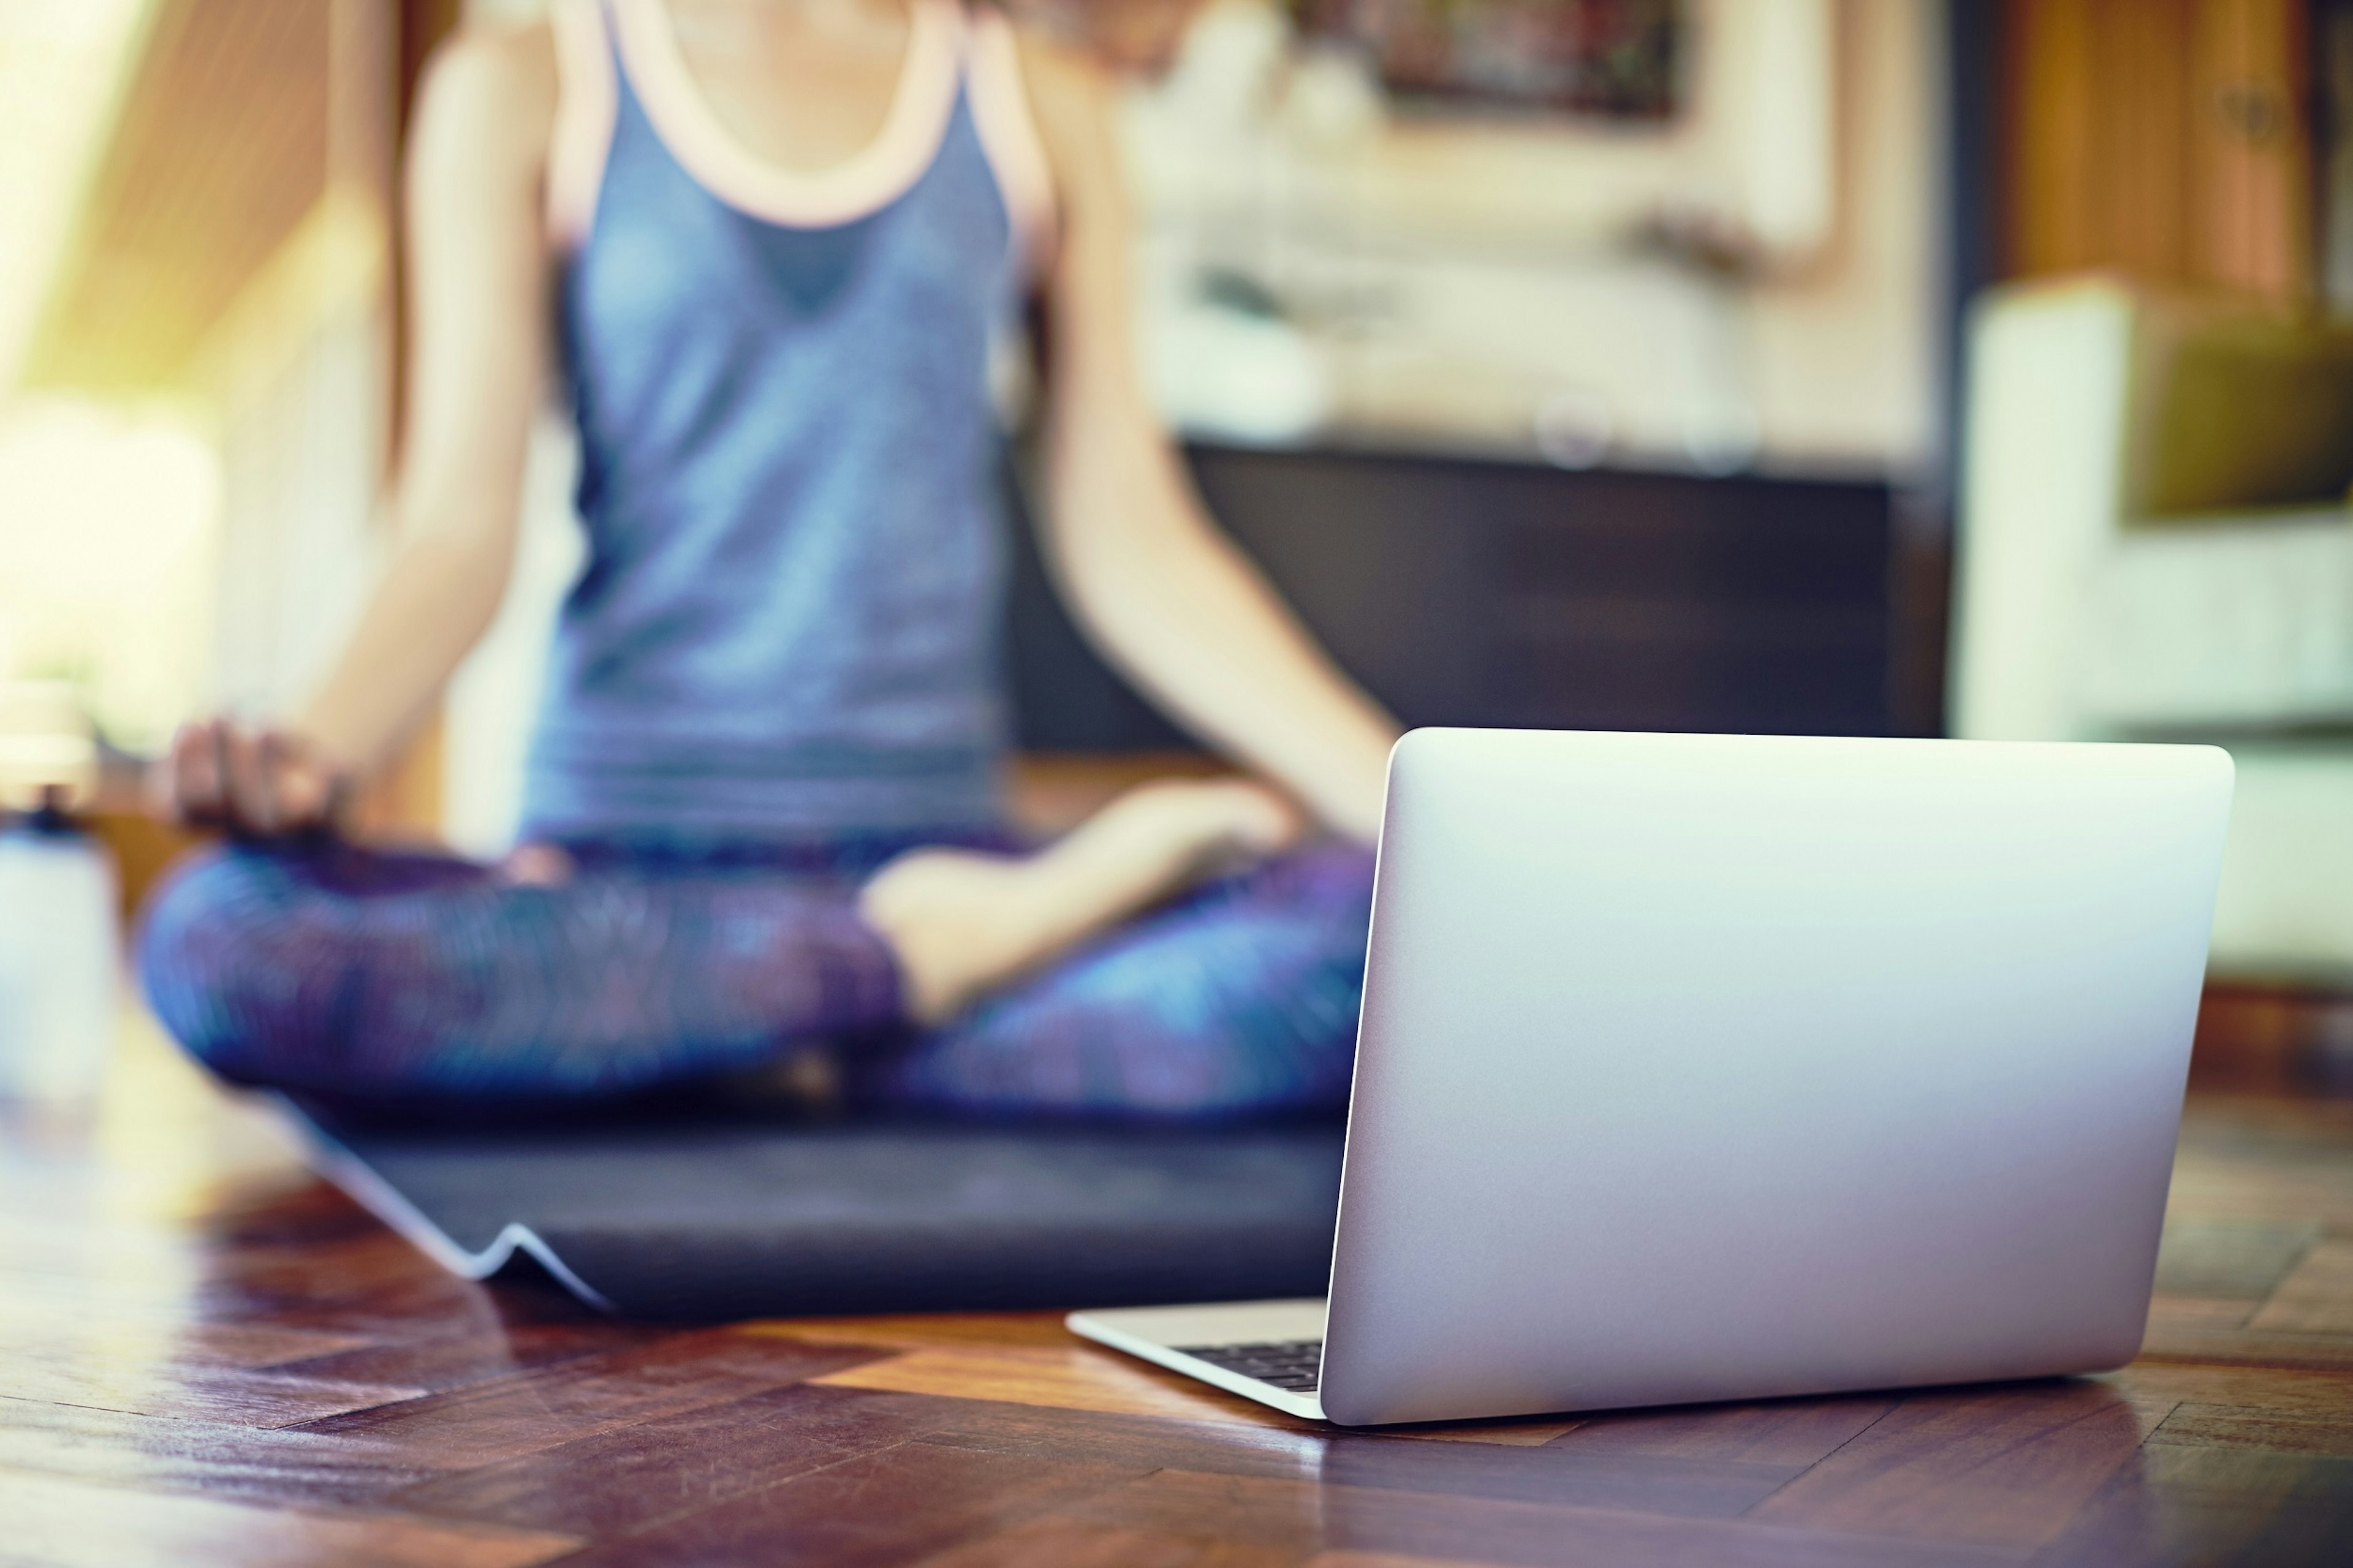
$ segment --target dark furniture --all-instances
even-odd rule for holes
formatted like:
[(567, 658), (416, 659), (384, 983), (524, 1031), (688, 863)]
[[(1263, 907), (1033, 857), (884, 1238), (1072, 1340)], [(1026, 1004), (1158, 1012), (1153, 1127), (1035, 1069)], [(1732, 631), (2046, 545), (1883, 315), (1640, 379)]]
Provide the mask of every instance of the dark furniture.
[[(1900, 728), (1893, 710), (1894, 509), (1885, 482), (1558, 469), (1521, 463), (1355, 452), (1266, 452), (1195, 446), (1188, 456), (1212, 511), (1261, 564), (1346, 668), (1408, 723), (1842, 734), (1887, 733)], [(1097, 752), (1170, 747), (1181, 738), (1093, 658), (1052, 599), (1028, 530), (1021, 530), (1009, 647), (1023, 745), (1034, 750)]]

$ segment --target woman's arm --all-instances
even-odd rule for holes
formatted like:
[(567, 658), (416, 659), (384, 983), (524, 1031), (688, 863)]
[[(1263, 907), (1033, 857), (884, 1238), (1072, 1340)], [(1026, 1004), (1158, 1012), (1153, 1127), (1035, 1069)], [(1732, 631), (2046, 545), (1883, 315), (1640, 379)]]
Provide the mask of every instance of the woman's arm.
[(1145, 400), (1133, 346), (1128, 217), (1107, 87), (1099, 72), (1066, 51), (1025, 41), (1024, 59), (1032, 101), (1062, 203), (1061, 247), (1051, 285), (1051, 353), (1046, 431), (1046, 555), (1063, 596), (1096, 644), (1180, 722), (1290, 788), (1332, 826), (1368, 840), (1378, 832), (1387, 754), (1398, 724), (1332, 663), (1251, 564), (1206, 515), (1158, 419)]
[(342, 784), (382, 767), (496, 616), (511, 573), (529, 428), (541, 395), (545, 360), (546, 273), (540, 189), (556, 93), (552, 46), (545, 28), (469, 37), (444, 50), (427, 76), (409, 151), (406, 199), (410, 337), (404, 448), (394, 495), (395, 549), (340, 658), (287, 730), (255, 730), (217, 720), (183, 731), (168, 764), (167, 789), (183, 816), (268, 833), (308, 825), (327, 814)]

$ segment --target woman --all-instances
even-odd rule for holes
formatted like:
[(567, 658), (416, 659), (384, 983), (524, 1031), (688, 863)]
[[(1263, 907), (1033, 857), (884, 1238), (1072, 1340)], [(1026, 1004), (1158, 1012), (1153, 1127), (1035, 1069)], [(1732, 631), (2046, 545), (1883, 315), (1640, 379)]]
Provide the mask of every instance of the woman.
[[(1087, 58), (949, 0), (565, 0), (544, 26), (457, 42), (428, 74), (410, 159), (413, 365), (396, 554), (319, 696), (285, 729), (192, 725), (163, 770), (178, 811), (241, 835), (161, 892), (142, 939), (144, 976), (162, 1016), (195, 1053), (229, 1077), (318, 1091), (437, 1097), (602, 1095), (766, 1066), (828, 1042), (863, 1104), (971, 1110), (1199, 1115), (1337, 1108), (1345, 1094), (1389, 720), (1335, 668), (1203, 514), (1141, 395), (1130, 342), (1125, 217), (1105, 79)], [(990, 657), (1001, 603), (988, 363), (1033, 282), (1048, 309), (1047, 553), (1075, 618), (1164, 708), (1266, 782), (1157, 783), (1123, 798), (1041, 854), (1018, 854), (997, 815), (1002, 705)], [(489, 624), (511, 569), (526, 435), (551, 346), (561, 350), (580, 431), (589, 563), (565, 605), (528, 774), (524, 847), (501, 867), (360, 851), (322, 838), (340, 795), (385, 760)], [(1295, 849), (1316, 824), (1337, 840)]]

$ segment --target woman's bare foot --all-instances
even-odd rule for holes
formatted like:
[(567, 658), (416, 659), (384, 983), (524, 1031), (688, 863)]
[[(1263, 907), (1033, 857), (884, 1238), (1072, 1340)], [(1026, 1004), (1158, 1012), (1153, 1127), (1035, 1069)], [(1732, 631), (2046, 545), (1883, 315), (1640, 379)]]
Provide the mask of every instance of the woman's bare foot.
[(570, 882), (575, 868), (571, 856), (556, 845), (541, 842), (529, 842), (518, 846), (495, 868), (498, 879), (508, 887), (556, 888)]
[(860, 897), (860, 914), (889, 941), (900, 963), (910, 1016), (927, 1025), (953, 1016), (987, 991), (1064, 952), (1099, 931), (1208, 876), (1277, 851), (1298, 840), (1305, 824), (1296, 806), (1266, 787), (1244, 780), (1191, 781), (1166, 780), (1132, 789), (1038, 856), (1015, 858), (950, 849), (919, 849), (894, 859), (868, 881)]

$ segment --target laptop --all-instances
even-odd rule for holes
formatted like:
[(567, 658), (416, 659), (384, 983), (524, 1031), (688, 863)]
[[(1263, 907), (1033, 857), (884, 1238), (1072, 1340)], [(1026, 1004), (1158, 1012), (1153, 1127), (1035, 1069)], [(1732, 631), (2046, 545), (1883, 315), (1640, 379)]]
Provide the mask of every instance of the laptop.
[(1392, 755), (1328, 1299), (1082, 1311), (1067, 1320), (1077, 1333), (1296, 1415), (1357, 1426), (2082, 1373), (2129, 1362), (2143, 1339), (2233, 780), (2228, 754), (2211, 747), (1444, 730), (1406, 735)]

